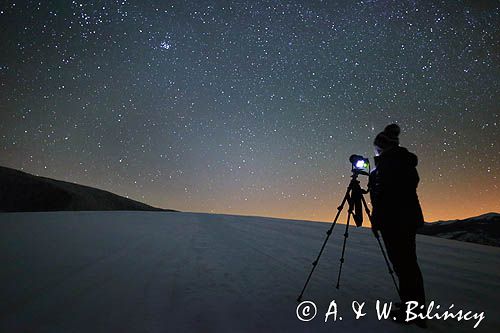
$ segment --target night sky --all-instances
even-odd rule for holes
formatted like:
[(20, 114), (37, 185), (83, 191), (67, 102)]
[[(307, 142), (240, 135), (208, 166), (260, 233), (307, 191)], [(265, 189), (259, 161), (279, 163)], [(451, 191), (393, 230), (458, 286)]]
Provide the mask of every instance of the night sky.
[(500, 166), (500, 3), (496, 1), (194, 1), (2, 1), (0, 9), (0, 164), (39, 175), (101, 188), (157, 206), (187, 211), (255, 215), (326, 221), (332, 220), (350, 179), (349, 155), (356, 153), (373, 157), (373, 139), (388, 123), (397, 122), (401, 127), (400, 143), (419, 156), (419, 194), (426, 220), (462, 218), (500, 210), (499, 182)]

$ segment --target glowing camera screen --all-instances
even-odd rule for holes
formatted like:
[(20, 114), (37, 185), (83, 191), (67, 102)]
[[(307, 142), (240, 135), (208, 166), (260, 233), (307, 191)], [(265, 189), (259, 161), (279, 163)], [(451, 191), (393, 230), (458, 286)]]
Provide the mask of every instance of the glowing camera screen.
[(361, 174), (369, 175), (370, 171), (370, 164), (368, 158), (364, 158), (363, 156), (359, 155), (351, 155), (350, 159), (349, 159), (352, 165), (352, 171)]

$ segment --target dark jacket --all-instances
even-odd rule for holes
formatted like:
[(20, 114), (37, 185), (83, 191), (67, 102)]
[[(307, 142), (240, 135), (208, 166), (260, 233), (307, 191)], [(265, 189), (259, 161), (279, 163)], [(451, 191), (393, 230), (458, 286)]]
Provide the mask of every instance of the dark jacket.
[(380, 229), (396, 227), (407, 227), (413, 230), (423, 225), (423, 215), (416, 191), (419, 180), (419, 178), (416, 168), (418, 161), (417, 156), (409, 151), (405, 148), (397, 146), (384, 152), (375, 158), (375, 169), (371, 172), (368, 185), (372, 204), (372, 223), (375, 228)]

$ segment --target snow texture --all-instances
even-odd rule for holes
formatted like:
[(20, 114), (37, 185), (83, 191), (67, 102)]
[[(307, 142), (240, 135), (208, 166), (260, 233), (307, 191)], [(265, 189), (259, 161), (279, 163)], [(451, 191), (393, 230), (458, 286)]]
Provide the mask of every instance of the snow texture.
[[(387, 301), (396, 300), (397, 296), (377, 243), (369, 229), (350, 229), (340, 290), (335, 289), (345, 224), (336, 226), (303, 298), (316, 302), (318, 316), (310, 322), (299, 321), (296, 316), (296, 300), (330, 224), (266, 218), (190, 213), (144, 212), (116, 212), (0, 213), (0, 261), (2, 265), (0, 279), (0, 332), (313, 332), (422, 332), (418, 327), (401, 325), (388, 320), (377, 320), (374, 304), (376, 300)], [(428, 301), (433, 300), (445, 310), (453, 303), (455, 308), (485, 313), (485, 318), (476, 330), (472, 328), (476, 321), (431, 320), (427, 332), (498, 332), (500, 317), (498, 311), (500, 283), (500, 248), (417, 235), (417, 249), (425, 282)], [(323, 322), (330, 300), (335, 300), (342, 320)], [(351, 309), (352, 300), (365, 301), (366, 316), (357, 321)]]

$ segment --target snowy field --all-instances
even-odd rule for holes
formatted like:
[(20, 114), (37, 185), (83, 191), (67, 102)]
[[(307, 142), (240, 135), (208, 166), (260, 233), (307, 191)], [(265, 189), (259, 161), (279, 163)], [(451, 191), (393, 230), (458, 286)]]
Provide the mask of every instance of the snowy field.
[[(500, 332), (500, 248), (417, 235), (417, 248), (424, 277), (428, 301), (433, 300), (445, 310), (453, 303), (453, 310), (484, 312), (485, 318), (474, 331), (475, 320), (457, 322), (453, 319), (430, 321), (428, 330), (377, 319), (374, 302), (396, 300), (396, 293), (376, 241), (369, 229), (350, 229), (340, 290), (335, 289), (345, 225), (337, 224), (303, 298), (316, 302), (318, 313), (312, 321), (303, 322), (296, 318), (296, 300), (330, 224), (251, 217), (186, 213), (142, 212), (54, 212), (50, 213), (0, 213), (0, 332), (313, 332)], [(341, 320), (323, 322), (331, 300), (336, 302)], [(356, 320), (350, 304), (354, 300), (365, 303), (366, 316)]]

